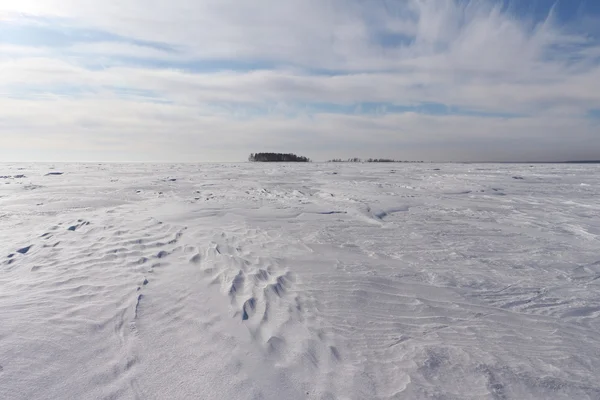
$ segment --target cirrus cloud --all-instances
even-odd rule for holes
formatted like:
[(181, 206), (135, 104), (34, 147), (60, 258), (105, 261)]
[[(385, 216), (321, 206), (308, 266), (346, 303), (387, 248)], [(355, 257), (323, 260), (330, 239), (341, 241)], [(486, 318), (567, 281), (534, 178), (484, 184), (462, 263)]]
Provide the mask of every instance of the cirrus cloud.
[(587, 2), (566, 9), (551, 4), (529, 9), (501, 0), (315, 1), (176, 1), (148, 4), (139, 0), (118, 1), (50, 0), (43, 2), (25, 0), (0, 3), (0, 145), (4, 159), (191, 161), (243, 160), (248, 151), (263, 148), (304, 152), (313, 158), (364, 156), (441, 160), (556, 160), (600, 158), (600, 141), (595, 137), (600, 124), (600, 43), (590, 21), (600, 15), (600, 8), (581, 11)]

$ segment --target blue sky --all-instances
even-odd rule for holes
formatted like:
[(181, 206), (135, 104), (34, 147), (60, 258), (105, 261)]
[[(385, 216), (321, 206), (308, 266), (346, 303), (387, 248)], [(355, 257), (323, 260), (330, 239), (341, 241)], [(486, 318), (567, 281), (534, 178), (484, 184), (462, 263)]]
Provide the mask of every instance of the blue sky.
[(551, 1), (465, 0), (255, 0), (176, 0), (150, 3), (140, 0), (18, 0), (4, 0), (0, 6), (0, 159), (18, 161), (242, 161), (252, 151), (266, 150), (299, 152), (317, 160), (354, 156), (443, 161), (478, 160), (563, 160), (600, 158), (600, 2), (588, 0)]

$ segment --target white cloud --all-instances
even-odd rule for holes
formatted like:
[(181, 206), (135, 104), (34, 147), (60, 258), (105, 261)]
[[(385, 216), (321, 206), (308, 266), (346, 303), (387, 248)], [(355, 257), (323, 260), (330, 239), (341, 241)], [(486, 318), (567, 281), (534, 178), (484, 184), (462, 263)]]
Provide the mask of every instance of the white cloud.
[(137, 58), (160, 61), (171, 61), (173, 62), (191, 60), (191, 57), (184, 54), (180, 54), (175, 52), (170, 52), (146, 46), (138, 45), (131, 43), (108, 42), (84, 43), (73, 44), (62, 51), (66, 54), (82, 56), (101, 57), (109, 61), (114, 57), (124, 57)]
[[(37, 48), (0, 43), (0, 92), (14, 97), (0, 100), (0, 147), (22, 146), (24, 136), (41, 149), (48, 146), (50, 155), (57, 154), (57, 147), (48, 145), (49, 134), (65, 146), (95, 149), (108, 157), (115, 149), (134, 158), (156, 157), (167, 142), (177, 150), (165, 157), (172, 159), (185, 158), (190, 144), (207, 149), (204, 154), (229, 154), (229, 160), (269, 142), (285, 147), (314, 145), (309, 151), (329, 157), (358, 154), (352, 149), (372, 149), (390, 157), (454, 159), (534, 157), (587, 158), (600, 149), (591, 143), (598, 122), (585, 118), (589, 109), (600, 109), (600, 46), (586, 35), (560, 25), (552, 15), (540, 22), (516, 17), (489, 1), (409, 0), (404, 2), (343, 0), (259, 0), (252, 2), (229, 0), (173, 0), (169, 2), (68, 0), (26, 1), (4, 1), (0, 3), (0, 13), (42, 15), (52, 25), (54, 17), (67, 18), (59, 23), (99, 29), (139, 41), (153, 41), (176, 47), (178, 52), (167, 52), (132, 42), (79, 43), (63, 49)], [(487, 116), (398, 114), (372, 115), (335, 115), (306, 106), (315, 103), (350, 105), (369, 102), (413, 106), (425, 103), (446, 104), (450, 109), (491, 114), (519, 114), (523, 117), (511, 119)], [(207, 60), (222, 60), (221, 72), (201, 72)], [(236, 63), (258, 63), (263, 69), (250, 71), (236, 70)], [(17, 99), (19, 91), (49, 94), (34, 99)], [(105, 68), (86, 69), (87, 62), (107, 60)], [(121, 59), (128, 57), (147, 60), (134, 67)], [(64, 93), (63, 87), (81, 87), (87, 90), (74, 94)], [(147, 95), (124, 95), (113, 88), (134, 90)], [(172, 68), (155, 68), (148, 60), (170, 64)], [(313, 73), (322, 68), (337, 71), (334, 76)], [(176, 68), (183, 64), (194, 67), (185, 72)], [(416, 156), (405, 153), (408, 147)]]
[[(5, 133), (0, 137), (0, 149), (15, 148), (37, 154), (44, 149), (50, 150), (44, 159), (57, 160), (85, 160), (85, 155), (94, 151), (100, 159), (112, 160), (115, 154), (128, 154), (127, 160), (144, 161), (195, 161), (242, 160), (248, 152), (265, 148), (284, 151), (300, 151), (320, 160), (335, 155), (344, 156), (381, 156), (414, 159), (458, 160), (463, 159), (518, 159), (522, 158), (563, 159), (591, 156), (600, 150), (600, 143), (595, 138), (599, 126), (578, 118), (560, 117), (510, 119), (458, 116), (437, 116), (409, 113), (378, 116), (330, 114), (325, 113), (287, 118), (280, 115), (265, 115), (243, 120), (234, 119), (225, 114), (207, 113), (201, 108), (130, 101), (107, 97), (103, 99), (36, 101), (0, 101), (0, 108)], [(565, 149), (565, 138), (572, 144)], [(5, 154), (6, 161), (16, 156)]]
[(565, 76), (547, 75), (543, 78), (522, 82), (503, 82), (495, 78), (464, 79), (457, 83), (451, 73), (431, 74), (418, 69), (408, 70), (402, 73), (355, 73), (336, 76), (308, 75), (292, 70), (265, 70), (242, 72), (191, 73), (177, 70), (149, 69), (130, 67), (115, 67), (99, 70), (89, 70), (64, 61), (47, 58), (22, 58), (1, 62), (0, 85), (33, 85), (43, 88), (49, 85), (68, 85), (78, 83), (100, 88), (110, 86), (152, 91), (164, 99), (192, 106), (213, 103), (239, 103), (260, 105), (273, 102), (353, 104), (367, 102), (391, 103), (408, 106), (426, 102), (435, 102), (465, 109), (491, 113), (535, 114), (551, 109), (577, 106), (581, 112), (587, 108), (600, 107), (600, 67)]

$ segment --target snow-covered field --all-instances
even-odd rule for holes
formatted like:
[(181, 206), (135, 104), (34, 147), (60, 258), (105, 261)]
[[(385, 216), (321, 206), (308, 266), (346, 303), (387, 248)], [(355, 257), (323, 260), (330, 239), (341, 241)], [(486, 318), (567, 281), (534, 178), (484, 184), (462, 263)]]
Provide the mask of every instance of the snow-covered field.
[(196, 165), (0, 164), (0, 399), (600, 399), (600, 166), (590, 165), (316, 164), (200, 164)]

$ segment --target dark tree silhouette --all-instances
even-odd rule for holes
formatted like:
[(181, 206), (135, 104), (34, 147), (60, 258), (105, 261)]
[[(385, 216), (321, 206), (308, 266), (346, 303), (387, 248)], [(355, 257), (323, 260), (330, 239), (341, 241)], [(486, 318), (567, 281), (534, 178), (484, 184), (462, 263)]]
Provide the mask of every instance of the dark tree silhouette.
[(310, 162), (309, 158), (303, 156), (299, 156), (291, 153), (251, 153), (248, 160), (252, 162)]
[(385, 158), (377, 159), (370, 158), (366, 161), (369, 162), (375, 162), (379, 163), (390, 162), (400, 162), (392, 159), (383, 159)]
[(365, 162), (370, 163), (376, 163), (403, 162), (407, 162), (405, 161), (395, 160), (391, 159), (379, 158), (380, 159), (369, 158), (364, 160), (360, 158), (354, 157), (355, 158), (350, 158), (346, 160), (338, 159), (340, 158), (329, 160), (329, 162), (342, 162), (357, 163), (361, 163)]
[(353, 162), (358, 163), (363, 162), (362, 159), (358, 158), (350, 158), (346, 160), (343, 160), (339, 158), (335, 159), (334, 159), (327, 161), (330, 162)]

